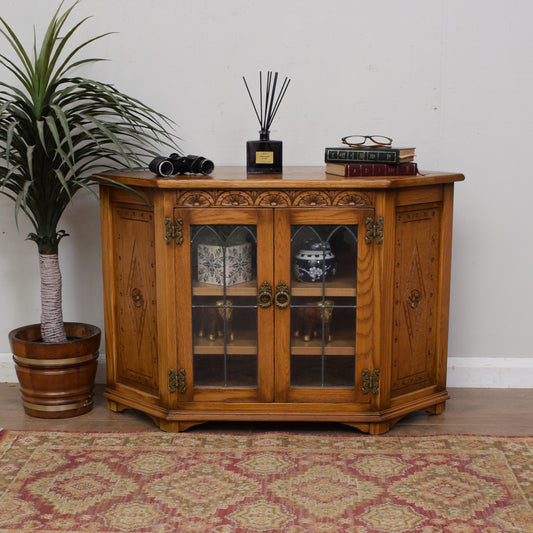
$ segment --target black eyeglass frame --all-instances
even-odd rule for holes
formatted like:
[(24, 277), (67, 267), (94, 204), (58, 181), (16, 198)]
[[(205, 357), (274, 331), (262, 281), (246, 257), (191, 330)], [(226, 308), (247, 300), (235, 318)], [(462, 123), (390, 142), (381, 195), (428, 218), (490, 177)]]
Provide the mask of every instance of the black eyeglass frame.
[[(349, 135), (341, 138), (342, 143), (350, 147), (391, 147), (393, 140), (390, 138), (385, 136), (379, 135)], [(351, 143), (346, 140), (352, 138), (361, 138), (363, 142), (355, 143)], [(371, 141), (374, 144), (370, 145), (365, 145), (367, 140)]]

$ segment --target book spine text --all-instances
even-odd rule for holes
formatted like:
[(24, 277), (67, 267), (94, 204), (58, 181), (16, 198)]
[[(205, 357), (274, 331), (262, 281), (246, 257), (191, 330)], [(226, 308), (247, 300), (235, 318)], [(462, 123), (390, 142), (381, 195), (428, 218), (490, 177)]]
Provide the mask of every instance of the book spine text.
[(331, 148), (326, 148), (325, 153), (325, 162), (347, 163), (358, 162), (379, 162), (393, 164), (400, 163), (399, 152), (393, 149), (385, 150), (350, 150)]

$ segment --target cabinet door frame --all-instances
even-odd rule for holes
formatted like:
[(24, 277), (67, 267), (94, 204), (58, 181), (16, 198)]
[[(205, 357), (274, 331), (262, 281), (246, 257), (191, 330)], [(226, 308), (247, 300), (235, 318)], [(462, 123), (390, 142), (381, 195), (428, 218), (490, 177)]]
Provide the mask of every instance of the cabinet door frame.
[(373, 373), (375, 365), (374, 320), (374, 290), (375, 268), (379, 264), (376, 258), (375, 243), (365, 243), (365, 218), (374, 216), (374, 208), (288, 208), (276, 209), (274, 222), (276, 243), (275, 252), (275, 285), (282, 282), (288, 285), (290, 294), (291, 276), (291, 225), (358, 225), (357, 258), (357, 299), (356, 342), (354, 387), (291, 387), (291, 342), (290, 305), (285, 309), (275, 308), (275, 356), (276, 380), (275, 401), (289, 403), (307, 403), (362, 404), (367, 408), (369, 403), (373, 403), (376, 396), (371, 392), (363, 392), (362, 381), (362, 371), (366, 369)]
[(178, 394), (178, 402), (272, 402), (274, 394), (274, 369), (273, 344), (274, 330), (273, 305), (268, 308), (257, 307), (257, 387), (195, 387), (193, 369), (192, 291), (191, 250), (191, 225), (255, 225), (257, 229), (257, 292), (264, 281), (271, 283), (273, 278), (273, 209), (264, 209), (221, 207), (175, 207), (173, 213), (174, 219), (180, 219), (183, 223), (182, 230), (183, 244), (175, 247), (174, 257), (175, 261), (176, 295), (177, 309), (180, 316), (176, 318), (177, 345), (176, 368), (184, 369), (186, 390)]

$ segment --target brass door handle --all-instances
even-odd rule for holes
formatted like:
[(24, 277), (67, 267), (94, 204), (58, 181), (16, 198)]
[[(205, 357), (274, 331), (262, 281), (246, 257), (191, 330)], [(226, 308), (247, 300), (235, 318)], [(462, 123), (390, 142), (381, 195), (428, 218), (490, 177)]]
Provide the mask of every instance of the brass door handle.
[(290, 303), (289, 287), (284, 283), (286, 282), (280, 281), (276, 288), (276, 292), (274, 300), (278, 308), (286, 308)]
[(271, 285), (265, 280), (261, 285), (258, 292), (257, 301), (259, 306), (263, 308), (267, 308), (271, 306), (273, 302), (273, 298), (272, 289)]

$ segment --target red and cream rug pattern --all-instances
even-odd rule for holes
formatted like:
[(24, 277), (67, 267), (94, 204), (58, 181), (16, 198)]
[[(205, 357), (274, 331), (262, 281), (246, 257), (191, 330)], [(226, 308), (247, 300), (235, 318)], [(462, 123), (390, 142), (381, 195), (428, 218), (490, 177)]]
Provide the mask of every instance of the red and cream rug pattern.
[(533, 533), (533, 437), (424, 436), (416, 437), (281, 433), (205, 433), (200, 431), (171, 434), (161, 432), (103, 433), (0, 431), (0, 532), (147, 532), (242, 533), (246, 532), (333, 533)]

